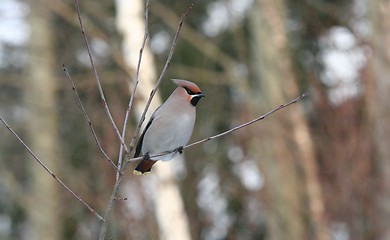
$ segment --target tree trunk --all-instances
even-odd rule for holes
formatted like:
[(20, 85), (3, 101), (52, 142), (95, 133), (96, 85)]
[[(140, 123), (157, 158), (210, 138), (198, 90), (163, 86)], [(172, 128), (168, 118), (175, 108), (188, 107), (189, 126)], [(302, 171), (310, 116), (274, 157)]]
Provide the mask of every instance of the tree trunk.
[[(312, 142), (307, 122), (304, 117), (302, 107), (298, 104), (280, 114), (274, 114), (272, 122), (266, 122), (267, 129), (259, 129), (266, 132), (266, 136), (254, 147), (258, 150), (258, 145), (262, 146), (259, 156), (266, 178), (266, 185), (270, 199), (270, 208), (267, 214), (269, 239), (329, 239), (324, 213), (324, 205), (320, 186), (317, 174), (317, 169)], [(299, 95), (298, 89), (289, 55), (287, 33), (284, 25), (286, 20), (286, 7), (283, 0), (257, 0), (250, 16), (251, 26), (253, 36), (252, 43), (254, 63), (253, 69), (255, 77), (259, 83), (253, 83), (259, 86), (260, 94), (255, 95), (256, 102), (262, 102), (261, 108), (266, 111), (277, 106), (282, 103)], [(304, 223), (307, 217), (310, 221), (309, 227)], [(308, 202), (307, 211), (304, 203)]]
[(372, 78), (366, 80), (367, 100), (367, 104), (370, 122), (373, 145), (373, 151), (372, 155), (376, 163), (379, 177), (378, 210), (378, 221), (379, 235), (381, 240), (390, 239), (390, 146), (390, 126), (389, 122), (390, 116), (390, 82), (389, 78), (390, 74), (389, 64), (390, 60), (390, 30), (389, 28), (390, 8), (388, 0), (369, 1), (371, 11), (372, 33), (371, 44), (373, 52), (371, 62)]
[[(159, 235), (160, 239), (179, 240), (191, 239), (188, 222), (183, 203), (178, 186), (173, 175), (170, 162), (161, 162), (154, 165), (152, 173), (147, 177), (141, 176), (143, 181), (148, 181), (152, 180), (152, 187), (149, 189), (152, 193), (159, 230)], [(126, 62), (131, 69), (137, 69), (138, 59), (144, 33), (144, 9), (143, 5), (144, 1), (139, 0), (135, 1), (117, 0), (117, 7), (118, 11), (117, 20), (118, 27), (123, 36), (123, 53)], [(153, 57), (147, 45), (144, 50), (139, 78), (140, 82), (138, 86), (137, 97), (135, 104), (135, 111), (139, 119), (142, 113), (157, 78)], [(156, 95), (147, 116), (148, 116), (160, 105), (159, 96)]]
[[(48, 9), (40, 3), (30, 3), (30, 18), (31, 34), (28, 52), (28, 65), (24, 87), (26, 105), (28, 109), (28, 117), (26, 120), (26, 129), (31, 149), (46, 163), (49, 168), (55, 172), (62, 157), (59, 151), (60, 144), (57, 130), (58, 130), (57, 106), (55, 92), (57, 88), (57, 81), (53, 73), (55, 58), (54, 59), (53, 35), (51, 23), (52, 17)], [(26, 197), (28, 203), (27, 212), (31, 234), (27, 239), (37, 239), (42, 240), (61, 239), (61, 224), (60, 217), (58, 213), (60, 208), (60, 198), (58, 185), (44, 169), (34, 161), (28, 161), (31, 177), (29, 193)]]

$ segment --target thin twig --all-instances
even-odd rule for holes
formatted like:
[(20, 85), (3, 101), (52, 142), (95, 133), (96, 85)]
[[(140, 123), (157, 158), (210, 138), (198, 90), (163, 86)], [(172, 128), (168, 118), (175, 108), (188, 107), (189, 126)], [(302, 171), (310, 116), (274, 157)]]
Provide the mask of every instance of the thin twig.
[[(104, 220), (101, 227), (99, 236), (99, 240), (104, 240), (105, 238), (109, 220), (108, 218), (109, 218), (111, 212), (114, 205), (114, 203), (117, 198), (118, 197), (116, 197), (119, 191), (120, 185), (123, 178), (123, 175), (119, 175), (118, 179), (116, 181), (107, 206), (104, 216)], [(124, 162), (123, 166), (122, 164), (122, 169), (125, 169), (128, 163), (126, 162)]]
[(91, 207), (75, 193), (66, 185), (48, 168), (33, 152), (26, 144), (16, 133), (7, 123), (0, 115), (0, 120), (6, 127), (18, 140), (24, 147), (35, 160), (53, 177), (56, 181), (74, 197), (79, 201), (92, 213), (101, 221), (104, 222), (104, 219)]
[[(135, 95), (139, 81), (139, 75), (141, 64), (141, 62), (144, 50), (146, 43), (146, 41), (149, 35), (148, 27), (149, 21), (149, 17), (150, 1), (148, 0), (146, 1), (145, 12), (145, 19), (144, 36), (141, 48), (139, 52), (139, 57), (136, 71), (134, 87), (129, 101), (125, 116), (125, 119), (123, 124), (122, 135), (122, 139), (126, 138), (125, 137), (126, 129), (129, 116), (129, 114), (131, 111), (132, 106)], [(123, 145), (120, 146), (120, 147), (118, 163), (118, 167), (121, 168), (122, 163), (123, 159)], [(117, 179), (118, 181), (119, 176), (118, 172), (117, 175)], [(132, 148), (130, 148), (130, 151), (132, 151)]]
[(98, 139), (95, 131), (88, 115), (84, 107), (80, 98), (74, 82), (64, 64), (63, 66), (63, 70), (65, 73), (71, 85), (77, 100), (79, 106), (83, 113), (85, 118), (88, 123), (88, 125), (93, 136), (96, 144), (99, 149), (109, 163), (115, 168), (118, 173), (119, 174), (124, 173), (120, 171), (120, 170), (115, 164), (109, 157), (104, 150), (101, 145)]
[[(135, 140), (138, 135), (143, 121), (144, 121), (146, 113), (156, 91), (168, 67), (170, 62), (177, 43), (179, 34), (184, 20), (189, 13), (192, 8), (194, 4), (192, 2), (187, 9), (183, 14), (174, 38), (172, 44), (166, 63), (158, 80), (155, 86), (150, 95), (149, 99), (142, 115), (142, 116), (130, 145), (128, 153), (130, 153), (134, 147)], [(108, 204), (104, 217), (104, 221), (101, 227), (100, 235), (99, 236), (99, 240), (104, 240), (106, 233), (108, 225), (108, 219), (113, 207), (117, 194), (119, 190), (121, 181), (123, 177), (121, 174), (117, 179)], [(120, 169), (122, 170), (126, 168), (126, 167), (129, 162), (125, 161), (122, 165)], [(126, 157), (129, 155), (127, 154)]]
[(136, 140), (138, 136), (143, 122), (144, 122), (146, 114), (148, 110), (152, 100), (168, 68), (175, 49), (181, 29), (185, 19), (192, 9), (195, 3), (191, 3), (189, 7), (187, 9), (181, 16), (180, 22), (174, 38), (172, 42), (171, 48), (169, 53), (164, 67), (155, 86), (151, 92), (143, 113), (142, 114), (138, 125), (135, 133), (131, 141), (129, 148), (130, 152), (133, 150), (135, 144), (135, 140)]
[[(209, 137), (203, 139), (187, 145), (182, 148), (184, 149), (194, 146), (223, 136), (252, 124), (253, 124), (261, 120), (263, 120), (268, 116), (276, 112), (293, 104), (296, 103), (303, 98), (307, 96), (307, 95), (308, 94), (304, 93), (302, 94), (296, 98), (286, 103), (285, 103), (274, 109), (265, 114), (258, 117), (250, 121), (235, 127), (223, 132), (213, 136)], [(176, 150), (171, 150), (173, 151), (166, 151), (158, 154), (152, 155), (151, 154), (150, 158), (153, 158), (169, 154), (175, 151)], [(142, 157), (139, 157), (135, 158), (127, 159), (126, 162), (131, 162), (141, 160), (144, 158)]]
[(268, 116), (288, 106), (298, 102), (298, 101), (307, 96), (307, 95), (308, 94), (304, 93), (302, 94), (296, 98), (288, 102), (283, 104), (276, 108), (261, 116), (250, 121), (235, 127), (231, 129), (218, 134), (190, 144), (184, 147), (182, 149), (194, 146), (211, 140), (217, 138), (221, 137), (232, 132), (240, 129), (264, 119)]
[(74, 4), (77, 12), (79, 23), (83, 39), (86, 46), (89, 57), (92, 67), (95, 79), (96, 79), (97, 84), (101, 99), (103, 103), (106, 112), (110, 120), (119, 139), (121, 144), (126, 152), (128, 152), (128, 149), (116, 125), (109, 108), (106, 100), (105, 97), (97, 71), (97, 69), (93, 60), (92, 56), (91, 51), (84, 27), (81, 17), (80, 9), (78, 0), (74, 0)]

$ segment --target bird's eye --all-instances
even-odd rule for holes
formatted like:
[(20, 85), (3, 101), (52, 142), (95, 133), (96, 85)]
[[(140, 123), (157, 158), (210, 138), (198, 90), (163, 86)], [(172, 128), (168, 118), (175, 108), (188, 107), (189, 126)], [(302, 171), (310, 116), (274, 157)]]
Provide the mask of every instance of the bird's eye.
[(189, 95), (193, 95), (196, 94), (189, 89), (188, 88), (184, 88)]

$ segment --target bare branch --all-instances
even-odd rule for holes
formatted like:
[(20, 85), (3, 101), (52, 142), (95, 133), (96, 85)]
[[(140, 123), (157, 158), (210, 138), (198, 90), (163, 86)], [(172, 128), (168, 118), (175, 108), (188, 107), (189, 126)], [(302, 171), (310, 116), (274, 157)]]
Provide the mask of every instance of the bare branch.
[(132, 139), (129, 147), (130, 151), (130, 153), (133, 149), (135, 144), (135, 140), (136, 140), (138, 136), (143, 122), (144, 122), (146, 114), (148, 110), (152, 100), (169, 66), (176, 46), (181, 29), (185, 19), (188, 15), (192, 9), (194, 5), (193, 1), (190, 5), (182, 15), (180, 20), (179, 25), (174, 38), (172, 42), (171, 48), (169, 53), (164, 67), (155, 86), (151, 92), (143, 113), (141, 117), (135, 133)]
[[(120, 185), (123, 178), (123, 175), (119, 175), (119, 176), (115, 184), (108, 203), (104, 216), (104, 220), (101, 227), (100, 231), (99, 240), (104, 240), (105, 238), (108, 225), (108, 219), (112, 210), (114, 203), (117, 198), (118, 197), (116, 197), (119, 191)], [(122, 169), (125, 169), (128, 163), (126, 162), (124, 162), (123, 166), (122, 164)]]
[(115, 168), (119, 175), (121, 173), (123, 174), (121, 171), (109, 157), (104, 150), (101, 145), (98, 139), (95, 131), (88, 115), (84, 107), (80, 98), (73, 80), (64, 64), (63, 66), (63, 70), (65, 73), (71, 85), (75, 95), (78, 102), (78, 104), (83, 113), (85, 118), (88, 123), (88, 125), (93, 136), (97, 146), (108, 162)]
[[(146, 106), (140, 120), (133, 138), (132, 138), (129, 149), (126, 156), (133, 150), (136, 138), (137, 138), (141, 127), (145, 117), (147, 111), (158, 87), (169, 65), (175, 49), (178, 39), (182, 25), (187, 15), (188, 15), (194, 4), (192, 2), (183, 14), (174, 38), (172, 44), (166, 63), (158, 80), (154, 88), (151, 93)], [(119, 190), (123, 175), (119, 175), (113, 189), (104, 217), (104, 221), (101, 227), (100, 235), (98, 240), (104, 240), (106, 233), (108, 225), (108, 219), (113, 207), (114, 202), (117, 197), (116, 197)], [(140, 51), (139, 60), (137, 68), (136, 84), (138, 84), (138, 77), (143, 50), (147, 36), (147, 23), (145, 29), (144, 41)], [(145, 14), (146, 20), (148, 20), (147, 16), (149, 12), (149, 0), (147, 0)], [(129, 103), (129, 107), (131, 108), (134, 95), (136, 89), (133, 89), (133, 93)], [(120, 169), (124, 170), (129, 162), (125, 160)], [(128, 117), (127, 111), (126, 118)], [(123, 128), (125, 129), (126, 124)]]
[(307, 95), (308, 94), (304, 93), (302, 94), (296, 98), (288, 102), (283, 104), (276, 108), (261, 116), (243, 124), (235, 127), (231, 129), (213, 136), (206, 138), (190, 144), (184, 147), (183, 148), (183, 149), (187, 148), (206, 142), (223, 136), (252, 124), (253, 124), (261, 120), (263, 120), (268, 116), (284, 108), (297, 102), (303, 98), (307, 96)]
[[(129, 101), (125, 116), (125, 118), (122, 131), (122, 139), (126, 138), (125, 137), (126, 129), (129, 116), (133, 103), (134, 98), (137, 88), (139, 81), (139, 75), (141, 64), (141, 62), (144, 50), (146, 43), (146, 41), (149, 35), (148, 25), (149, 23), (149, 14), (150, 4), (149, 0), (146, 1), (145, 12), (145, 21), (144, 36), (141, 48), (139, 52), (139, 57), (136, 71), (134, 87)], [(121, 169), (123, 158), (123, 145), (121, 145), (119, 155), (118, 163), (118, 167)], [(117, 181), (119, 177), (119, 176), (118, 172), (117, 175)], [(130, 153), (132, 150), (132, 148), (130, 148)]]
[(128, 149), (115, 123), (110, 110), (107, 103), (101, 84), (97, 71), (95, 64), (92, 57), (91, 51), (84, 27), (81, 17), (80, 9), (78, 0), (74, 0), (74, 4), (76, 9), (79, 21), (81, 31), (84, 42), (86, 46), (89, 57), (97, 84), (101, 99), (103, 103), (106, 112), (110, 120), (119, 139), (121, 144), (126, 152), (128, 152)]
[(48, 168), (33, 152), (26, 144), (16, 133), (7, 123), (0, 115), (0, 120), (6, 127), (18, 140), (24, 147), (35, 160), (53, 177), (56, 181), (74, 197), (79, 201), (92, 213), (100, 220), (104, 223), (104, 219), (91, 207), (75, 193), (66, 185)]
[[(182, 148), (185, 149), (199, 144), (204, 143), (209, 141), (223, 136), (245, 127), (246, 127), (257, 122), (261, 120), (263, 120), (268, 116), (276, 112), (293, 104), (296, 103), (303, 98), (307, 96), (307, 95), (308, 94), (304, 93), (302, 94), (296, 98), (288, 102), (283, 104), (276, 108), (263, 115), (262, 115), (257, 118), (228, 130), (213, 136), (209, 137), (203, 139), (187, 145)], [(157, 154), (149, 156), (152, 158), (161, 156), (169, 154), (175, 151), (176, 150), (170, 150), (172, 151), (167, 151)], [(144, 158), (142, 157), (136, 157), (138, 158), (132, 158), (125, 161), (130, 162), (141, 160)]]

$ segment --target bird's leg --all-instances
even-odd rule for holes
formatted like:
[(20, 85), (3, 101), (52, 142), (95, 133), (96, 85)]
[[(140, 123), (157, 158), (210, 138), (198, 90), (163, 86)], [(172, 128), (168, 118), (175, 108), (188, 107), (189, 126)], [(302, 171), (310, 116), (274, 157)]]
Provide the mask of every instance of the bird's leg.
[(150, 160), (150, 157), (149, 152), (145, 153), (143, 156), (143, 160)]
[(181, 146), (177, 148), (173, 151), (175, 152), (179, 152), (181, 155), (183, 152), (183, 146)]

